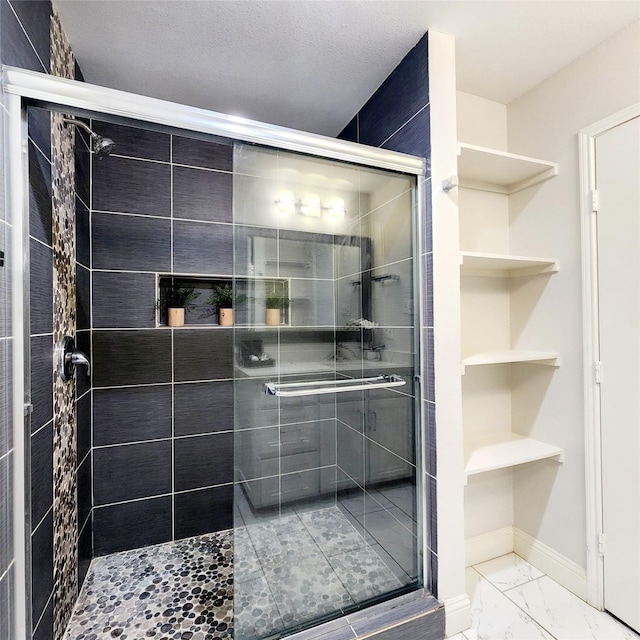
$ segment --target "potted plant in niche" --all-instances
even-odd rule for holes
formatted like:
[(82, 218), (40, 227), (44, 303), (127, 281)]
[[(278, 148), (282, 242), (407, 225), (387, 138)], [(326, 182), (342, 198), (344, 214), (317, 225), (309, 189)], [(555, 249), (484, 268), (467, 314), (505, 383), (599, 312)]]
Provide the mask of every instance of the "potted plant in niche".
[(267, 326), (278, 326), (281, 322), (281, 313), (289, 307), (290, 300), (286, 295), (284, 283), (276, 283), (275, 281), (267, 292), (265, 300), (266, 313), (265, 322)]
[(167, 317), (167, 325), (171, 327), (184, 327), (185, 308), (198, 298), (200, 294), (192, 287), (179, 286), (172, 281), (166, 286), (160, 286), (160, 297), (155, 306), (163, 313), (166, 309)]
[(234, 302), (238, 304), (242, 302), (246, 299), (245, 295), (241, 294), (234, 297), (233, 288), (228, 282), (224, 284), (218, 284), (213, 287), (212, 293), (207, 302), (218, 309), (218, 317), (219, 325), (224, 326), (232, 326), (234, 323), (234, 312), (233, 308)]

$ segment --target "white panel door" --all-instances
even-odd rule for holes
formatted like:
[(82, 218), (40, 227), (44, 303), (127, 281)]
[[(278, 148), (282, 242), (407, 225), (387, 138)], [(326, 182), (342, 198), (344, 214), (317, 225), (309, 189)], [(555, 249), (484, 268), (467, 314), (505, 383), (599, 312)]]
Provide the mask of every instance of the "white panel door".
[(600, 358), (602, 365), (601, 404), (603, 496), (603, 511), (605, 544), (604, 565), (604, 592), (606, 609), (640, 632), (640, 118), (635, 118), (596, 137), (596, 182), (599, 201), (597, 218), (600, 339)]

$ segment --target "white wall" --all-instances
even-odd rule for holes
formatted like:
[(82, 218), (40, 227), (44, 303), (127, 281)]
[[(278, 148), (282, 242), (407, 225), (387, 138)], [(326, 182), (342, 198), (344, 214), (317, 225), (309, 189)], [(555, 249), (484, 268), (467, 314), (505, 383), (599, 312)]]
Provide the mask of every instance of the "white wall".
[[(566, 462), (560, 467), (552, 462), (524, 466), (513, 471), (515, 525), (582, 567), (586, 566), (583, 400), (582, 323), (578, 142), (577, 135), (579, 130), (640, 100), (640, 23), (634, 23), (541, 83), (507, 107), (508, 151), (559, 162), (559, 175), (539, 189), (526, 190), (510, 199), (511, 235), (511, 253), (548, 256), (559, 258), (561, 271), (544, 283), (534, 278), (525, 280), (512, 290), (511, 332), (526, 348), (560, 351), (562, 366), (552, 374), (547, 371), (519, 376), (514, 372), (513, 420), (518, 431), (565, 448)], [(518, 307), (524, 307), (526, 313), (518, 313)]]
[(457, 91), (456, 99), (457, 125), (457, 133), (459, 142), (481, 146), (507, 152), (507, 110), (506, 105), (461, 91)]
[(431, 122), (438, 124), (431, 129), (431, 146), (432, 196), (434, 343), (437, 442), (438, 596), (445, 604), (447, 638), (470, 626), (470, 602), (465, 591), (464, 552), (464, 493), (463, 480), (464, 474), (460, 364), (459, 234), (457, 210), (457, 189), (446, 192), (442, 189), (442, 181), (457, 173), (455, 42), (453, 36), (429, 30), (429, 85)]

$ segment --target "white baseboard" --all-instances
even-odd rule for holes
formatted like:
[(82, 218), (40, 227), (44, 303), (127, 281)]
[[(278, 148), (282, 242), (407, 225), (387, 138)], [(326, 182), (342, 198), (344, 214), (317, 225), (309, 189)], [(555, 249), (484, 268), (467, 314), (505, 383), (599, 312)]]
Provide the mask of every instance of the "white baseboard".
[(488, 532), (465, 540), (465, 566), (471, 566), (513, 552), (529, 562), (541, 571), (579, 597), (586, 601), (587, 593), (587, 581), (586, 570), (543, 543), (516, 527), (510, 526)]
[(471, 614), (470, 601), (467, 594), (462, 594), (457, 596), (444, 600), (445, 614), (445, 637), (451, 637), (461, 632), (470, 628), (471, 624)]
[(541, 542), (514, 526), (513, 543), (513, 551), (580, 598), (586, 601), (587, 591), (587, 581), (586, 570)]
[(514, 551), (514, 527), (508, 526), (472, 537), (465, 540), (465, 566), (471, 566), (506, 554)]

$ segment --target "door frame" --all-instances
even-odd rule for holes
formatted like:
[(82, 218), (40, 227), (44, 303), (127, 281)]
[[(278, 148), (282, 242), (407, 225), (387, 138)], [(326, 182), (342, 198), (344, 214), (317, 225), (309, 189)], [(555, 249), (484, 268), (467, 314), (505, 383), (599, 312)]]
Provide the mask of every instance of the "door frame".
[(587, 603), (600, 610), (604, 610), (604, 560), (602, 544), (603, 529), (601, 439), (600, 389), (596, 364), (600, 359), (599, 338), (598, 255), (597, 250), (597, 205), (592, 196), (596, 184), (595, 141), (599, 135), (640, 115), (640, 103), (636, 103), (579, 131), (580, 210), (581, 215), (582, 266), (583, 322), (583, 366), (585, 457), (586, 521), (587, 563), (586, 569), (587, 585)]
[[(40, 106), (54, 110), (66, 107), (70, 113), (81, 115), (102, 114), (129, 121), (136, 120), (191, 132), (222, 137), (373, 168), (387, 169), (416, 177), (414, 229), (415, 257), (422, 256), (421, 214), (426, 204), (425, 183), (427, 164), (424, 158), (238, 117), (91, 84), (4, 65), (2, 69), (2, 86), (6, 135), (7, 207), (12, 226), (12, 322), (13, 329), (12, 406), (14, 463), (12, 480), (13, 506), (15, 640), (24, 640), (31, 635), (29, 567), (31, 561), (28, 540), (30, 533), (30, 497), (27, 492), (29, 472), (28, 444), (31, 403), (25, 392), (29, 389), (29, 352), (27, 327), (29, 318), (28, 193), (27, 125), (25, 100), (29, 99)], [(416, 401), (420, 407), (416, 428), (417, 460), (424, 459), (426, 421), (423, 416), (424, 386), (416, 379)], [(427, 584), (429, 573), (429, 555), (427, 545), (426, 524), (430, 521), (424, 508), (418, 518), (422, 549), (422, 580)], [(415, 326), (416, 358), (420, 358), (420, 328), (424, 324), (422, 297), (416, 297), (417, 308)], [(414, 262), (414, 292), (422, 296), (420, 260)], [(424, 472), (417, 475), (418, 509), (425, 498)]]

